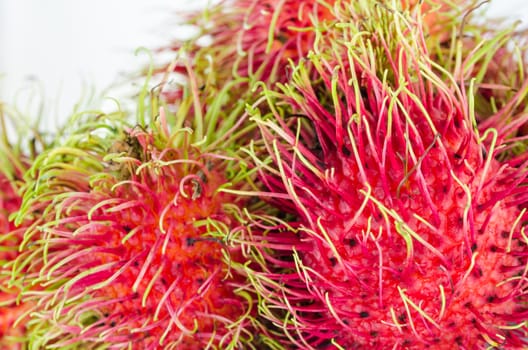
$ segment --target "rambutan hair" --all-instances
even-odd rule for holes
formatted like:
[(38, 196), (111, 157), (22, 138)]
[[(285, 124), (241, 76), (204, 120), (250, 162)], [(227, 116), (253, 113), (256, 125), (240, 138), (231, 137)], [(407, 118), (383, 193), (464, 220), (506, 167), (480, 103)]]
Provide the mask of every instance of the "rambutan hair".
[(525, 137), (528, 131), (525, 117), (528, 107), (525, 96), (528, 90), (528, 83), (525, 69), (528, 65), (528, 43), (525, 31), (519, 28), (518, 23), (506, 25), (499, 19), (494, 20), (490, 19), (483, 23), (481, 18), (483, 13), (477, 5), (473, 8), (469, 8), (463, 17), (454, 17), (446, 29), (452, 31), (452, 36), (445, 40), (435, 42), (436, 46), (431, 47), (431, 56), (433, 60), (451, 74), (453, 79), (466, 88), (471, 88), (471, 92), (474, 96), (474, 112), (477, 125), (481, 133), (490, 128), (496, 128), (500, 134), (508, 135), (509, 143), (515, 143), (517, 152), (525, 149)]
[(252, 128), (239, 127), (244, 120), (222, 118), (214, 112), (223, 102), (210, 100), (207, 90), (198, 90), (190, 70), (191, 84), (184, 94), (184, 102), (174, 116), (163, 106), (155, 93), (141, 93), (152, 104), (139, 103), (139, 125), (129, 124), (122, 113), (83, 112), (74, 116), (54, 147), (40, 154), (25, 175), (26, 183), (21, 209), (16, 218), (18, 222), (37, 213), (36, 224), (26, 230), (13, 271), (12, 283), (22, 284), (21, 300), (33, 303), (27, 325), (29, 332), (29, 346), (34, 348), (87, 349), (137, 347), (148, 349), (201, 349), (258, 348), (265, 343), (272, 343), (271, 334), (256, 318), (253, 290), (241, 271), (248, 264), (244, 243), (248, 228), (241, 223), (245, 208), (252, 208), (246, 197), (237, 197), (231, 192), (251, 189), (253, 176), (244, 159), (237, 155), (238, 144)]
[(314, 27), (322, 25), (325, 20), (332, 21), (337, 6), (333, 0), (329, 1), (312, 0), (306, 1), (284, 0), (234, 0), (232, 1), (223, 1), (205, 10), (188, 16), (186, 22), (199, 28), (198, 33), (190, 42), (176, 42), (172, 45), (160, 50), (188, 51), (195, 61), (200, 72), (200, 61), (207, 60), (207, 70), (214, 71), (220, 84), (235, 78), (243, 78), (254, 84), (258, 81), (269, 83), (285, 80), (289, 60), (296, 62), (308, 53), (316, 39)]
[(483, 127), (477, 125), (472, 82), (461, 86), (451, 73), (430, 59), (419, 18), (412, 18), (389, 7), (364, 4), (365, 21), (360, 25), (342, 23), (342, 40), (322, 40), (306, 61), (294, 66), (290, 82), (279, 86), (279, 91), (264, 89), (271, 112), (263, 115), (256, 111), (253, 118), (259, 125), (269, 158), (254, 157), (263, 170), (261, 179), (275, 198), (273, 203), (287, 213), (287, 221), (282, 230), (267, 232), (254, 240), (268, 243), (259, 253), (269, 262), (267, 271), (253, 274), (254, 285), (262, 297), (261, 309), (272, 323), (282, 328), (296, 346), (308, 349), (346, 349), (359, 348), (428, 349), (501, 347), (511, 349), (525, 348), (528, 343), (528, 238), (526, 234), (528, 154), (506, 154), (514, 141), (508, 137), (522, 125), (520, 116), (514, 123), (501, 123), (510, 116), (508, 106), (520, 104), (524, 93), (514, 94), (505, 106), (489, 118), (495, 122)]

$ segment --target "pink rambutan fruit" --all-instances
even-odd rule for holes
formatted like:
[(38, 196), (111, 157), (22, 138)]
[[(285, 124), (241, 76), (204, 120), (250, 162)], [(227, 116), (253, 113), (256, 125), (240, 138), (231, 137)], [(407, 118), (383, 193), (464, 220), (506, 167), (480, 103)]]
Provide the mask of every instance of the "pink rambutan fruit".
[(175, 116), (162, 107), (147, 126), (127, 126), (122, 114), (87, 113), (57, 141), (57, 146), (40, 154), (26, 175), (27, 183), (18, 221), (41, 211), (36, 224), (26, 230), (15, 269), (26, 266), (27, 272), (14, 280), (23, 285), (22, 300), (35, 303), (27, 323), (30, 333), (31, 348), (90, 349), (120, 349), (124, 348), (161, 349), (256, 349), (272, 343), (267, 330), (257, 320), (253, 292), (243, 272), (248, 259), (245, 246), (237, 243), (248, 229), (239, 219), (251, 205), (245, 197), (236, 196), (235, 192), (248, 190), (253, 176), (237, 153), (237, 140), (242, 139), (248, 128), (233, 130), (240, 121), (220, 119), (208, 109), (215, 101), (203, 99), (198, 90), (186, 91), (184, 104)]
[[(277, 91), (265, 90), (271, 113), (262, 115), (255, 109), (253, 118), (259, 125), (270, 158), (254, 158), (262, 169), (262, 180), (274, 197), (273, 203), (287, 214), (285, 228), (253, 236), (257, 243), (266, 242), (260, 254), (269, 262), (266, 269), (253, 275), (253, 282), (260, 295), (263, 314), (274, 324), (282, 328), (296, 346), (305, 349), (525, 349), (528, 345), (528, 237), (526, 233), (528, 156), (526, 152), (509, 154), (516, 141), (510, 137), (522, 122), (501, 123), (510, 111), (506, 105), (489, 118), (498, 126), (477, 127), (472, 84), (460, 86), (450, 73), (431, 60), (424, 39), (421, 25), (414, 25), (403, 13), (374, 5), (362, 27), (342, 24), (342, 40), (330, 42), (293, 69), (291, 80)], [(520, 104), (526, 94), (518, 93), (507, 104)]]
[(236, 0), (234, 1), (222, 1), (205, 10), (189, 15), (185, 22), (199, 28), (199, 34), (189, 42), (176, 41), (170, 46), (159, 50), (179, 51), (183, 48), (192, 55), (199, 71), (201, 66), (200, 61), (206, 66), (202, 68), (214, 72), (221, 85), (233, 77), (244, 78), (253, 83), (260, 81), (269, 82), (284, 81), (289, 59), (296, 62), (310, 51), (316, 38), (314, 28), (326, 20), (330, 20), (335, 16), (333, 12), (338, 8), (334, 1), (324, 1), (266, 0), (262, 1), (252, 0)]

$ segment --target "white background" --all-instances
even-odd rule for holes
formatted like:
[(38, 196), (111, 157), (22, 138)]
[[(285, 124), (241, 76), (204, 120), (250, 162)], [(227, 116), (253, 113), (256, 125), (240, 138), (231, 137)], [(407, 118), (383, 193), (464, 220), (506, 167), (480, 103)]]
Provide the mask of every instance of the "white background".
[[(28, 100), (35, 104), (36, 97), (45, 103), (45, 128), (51, 130), (66, 117), (80, 97), (89, 95), (90, 89), (99, 92), (120, 78), (119, 74), (135, 72), (146, 62), (144, 57), (135, 57), (134, 50), (141, 46), (153, 48), (167, 44), (179, 32), (175, 21), (183, 9), (200, 8), (207, 0), (0, 0), (0, 99), (24, 107)], [(492, 0), (489, 13), (493, 16), (506, 16), (510, 19), (523, 19), (523, 27), (528, 27), (528, 0)], [(104, 93), (113, 96), (111, 89)]]

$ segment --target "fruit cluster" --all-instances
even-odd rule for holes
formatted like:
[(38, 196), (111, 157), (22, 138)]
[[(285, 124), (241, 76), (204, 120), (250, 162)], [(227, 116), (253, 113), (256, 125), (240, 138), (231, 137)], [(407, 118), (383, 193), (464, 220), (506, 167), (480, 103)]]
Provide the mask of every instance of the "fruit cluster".
[(117, 108), (113, 113), (91, 110), (76, 112), (57, 134), (45, 137), (38, 131), (8, 135), (19, 116), (2, 104), (0, 163), (0, 349), (466, 349), (526, 349), (528, 345), (528, 50), (525, 33), (501, 23), (482, 24), (480, 4), (473, 1), (349, 0), (231, 0), (185, 18), (199, 34), (153, 52), (173, 52), (174, 60), (147, 70), (135, 113)]

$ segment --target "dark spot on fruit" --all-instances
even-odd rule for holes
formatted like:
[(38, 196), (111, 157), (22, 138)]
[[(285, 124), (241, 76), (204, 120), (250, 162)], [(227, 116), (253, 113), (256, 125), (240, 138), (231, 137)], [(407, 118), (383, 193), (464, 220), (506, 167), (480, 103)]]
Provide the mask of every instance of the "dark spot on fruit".
[(362, 98), (367, 99), (368, 99), (368, 91), (366, 87), (364, 86), (360, 86), (360, 93)]
[(137, 260), (133, 262), (133, 266), (138, 267), (139, 266), (139, 262)]
[(323, 318), (323, 314), (320, 312), (315, 312), (314, 314), (313, 312), (313, 317), (317, 319), (321, 319)]
[(443, 193), (446, 194), (447, 194), (448, 190), (448, 188), (445, 184), (442, 188)]
[(471, 323), (475, 325), (477, 323), (477, 319), (476, 318), (472, 318), (471, 321)]
[(333, 266), (331, 267), (335, 267), (337, 263), (337, 259), (334, 257), (330, 257), (332, 258), (329, 258), (330, 264)]
[(202, 285), (204, 281), (204, 279), (200, 277), (196, 279), (196, 282), (199, 284), (197, 285)]
[(110, 328), (111, 326), (112, 328), (116, 326), (116, 322), (114, 321), (113, 320), (110, 324)]
[(504, 238), (509, 238), (510, 233), (507, 231), (502, 231), (501, 233), (501, 237)]
[(457, 336), (455, 339), (455, 343), (460, 346), (462, 346), (463, 342), (463, 337), (461, 336)]
[(471, 308), (472, 307), (472, 303), (470, 302), (466, 302), (464, 305), (465, 308)]
[(128, 226), (123, 226), (123, 230), (127, 233), (129, 233), (132, 229)]
[(357, 246), (358, 243), (356, 239), (352, 238), (349, 238), (347, 242), (349, 246), (353, 248), (353, 247)]
[(456, 159), (461, 159), (462, 157), (460, 154), (456, 153), (454, 155), (455, 160)]
[(367, 311), (363, 311), (359, 313), (359, 315), (361, 318), (365, 318), (369, 317), (369, 313)]
[(487, 300), (488, 303), (492, 303), (496, 300), (497, 296), (495, 295), (491, 295), (489, 296), (488, 296), (486, 300)]
[(477, 243), (473, 243), (471, 247), (471, 251), (474, 252), (476, 251), (477, 247)]
[(288, 39), (284, 34), (280, 33), (277, 35), (275, 35), (275, 39), (279, 41), (282, 44), (286, 43)]
[(440, 343), (441, 339), (437, 337), (438, 338), (435, 338), (431, 341), (434, 343)]
[(165, 278), (163, 277), (162, 276), (161, 281), (163, 285), (167, 285), (167, 282)]
[(402, 344), (403, 347), (409, 347), (412, 343), (412, 341), (408, 339), (406, 339)]
[(461, 217), (460, 216), (457, 220), (458, 226), (462, 226), (463, 224), (463, 218)]
[(375, 337), (377, 337), (379, 333), (376, 331), (371, 331), (370, 334), (370, 336)]
[(186, 239), (186, 243), (187, 247), (191, 247), (194, 246), (194, 245), (196, 241), (195, 239), (191, 237), (187, 237)]
[[(248, 201), (248, 206), (254, 205), (258, 203), (259, 203), (259, 198), (255, 196), (256, 197), (251, 197)], [(284, 214), (281, 210), (280, 214), (283, 215), (287, 214), (285, 212)]]
[(484, 234), (484, 230), (481, 228), (479, 228), (477, 232), (480, 236), (481, 235)]
[(490, 248), (491, 253), (492, 252), (496, 252), (498, 251), (498, 247), (494, 245), (493, 244)]
[(403, 313), (399, 315), (398, 318), (398, 322), (401, 323), (405, 323), (407, 319), (407, 315), (404, 313)]
[[(502, 264), (500, 267), (500, 271), (504, 273), (511, 271), (511, 266), (509, 266)], [(519, 274), (515, 274), (516, 277)]]
[(481, 268), (476, 268), (474, 271), (474, 276), (479, 278), (483, 276), (483, 272)]
[(349, 157), (351, 155), (351, 151), (345, 146), (342, 147), (342, 152), (344, 156)]
[(322, 341), (318, 344), (318, 348), (323, 349), (325, 349), (331, 347), (333, 344), (331, 339), (327, 339)]

